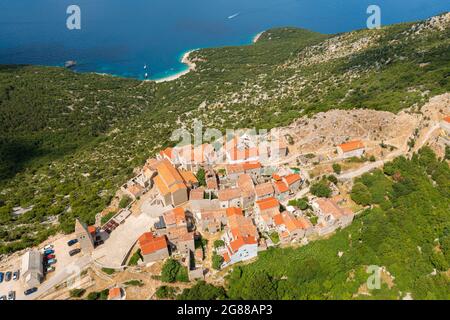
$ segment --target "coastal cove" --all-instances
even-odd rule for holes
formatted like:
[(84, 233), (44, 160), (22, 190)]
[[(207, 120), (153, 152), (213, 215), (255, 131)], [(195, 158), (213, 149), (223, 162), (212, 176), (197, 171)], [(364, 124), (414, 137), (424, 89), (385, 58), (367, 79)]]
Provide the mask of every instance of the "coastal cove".
[[(208, 48), (251, 44), (263, 30), (284, 26), (299, 27), (329, 34), (365, 28), (368, 16), (366, 12), (371, 0), (350, 0), (338, 4), (325, 0), (311, 1), (289, 0), (278, 0), (215, 1), (199, 0), (194, 2), (154, 0), (150, 2), (142, 0), (130, 0), (125, 7), (121, 0), (76, 1), (81, 10), (82, 18), (81, 30), (67, 30), (66, 25), (66, 10), (72, 1), (33, 0), (4, 0), (0, 5), (0, 18), (2, 25), (0, 32), (0, 64), (22, 64), (63, 66), (66, 61), (75, 60), (78, 64), (72, 69), (77, 72), (91, 72), (144, 80), (146, 72), (150, 80), (165, 81), (175, 79), (193, 69), (187, 63), (187, 54), (195, 48)], [(435, 0), (389, 1), (381, 0), (377, 2), (382, 10), (382, 25), (423, 19), (450, 9), (447, 1)], [(406, 5), (409, 10), (402, 10)]]

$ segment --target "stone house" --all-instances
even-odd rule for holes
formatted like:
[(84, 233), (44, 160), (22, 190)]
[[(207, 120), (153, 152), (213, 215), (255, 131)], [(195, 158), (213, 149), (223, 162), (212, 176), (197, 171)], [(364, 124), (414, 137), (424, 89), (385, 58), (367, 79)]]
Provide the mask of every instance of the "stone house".
[(355, 141), (351, 141), (338, 145), (337, 150), (338, 154), (341, 158), (360, 157), (365, 153), (365, 148), (363, 142), (360, 140), (353, 140)]
[(152, 232), (147, 232), (139, 237), (138, 242), (142, 257), (145, 264), (165, 259), (165, 258), (169, 257), (168, 243), (165, 235), (159, 236), (154, 236)]
[(220, 207), (222, 208), (237, 207), (241, 207), (241, 189), (237, 187), (233, 187), (231, 188), (223, 189), (218, 191), (218, 198), (220, 203)]

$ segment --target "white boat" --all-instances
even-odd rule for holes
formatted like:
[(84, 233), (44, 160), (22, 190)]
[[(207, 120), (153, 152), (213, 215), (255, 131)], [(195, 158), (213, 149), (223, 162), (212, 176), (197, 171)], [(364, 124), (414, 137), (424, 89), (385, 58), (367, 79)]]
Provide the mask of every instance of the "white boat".
[(70, 61), (66, 61), (64, 66), (66, 67), (64, 68), (71, 68), (75, 66), (76, 66), (77, 62), (73, 60), (68, 60)]
[(148, 77), (148, 73), (144, 73), (146, 74), (144, 75), (146, 80)]
[(147, 69), (147, 65), (145, 63), (144, 68), (145, 69)]
[(239, 11), (238, 13), (228, 16), (228, 19), (232, 19), (236, 17), (241, 13)]

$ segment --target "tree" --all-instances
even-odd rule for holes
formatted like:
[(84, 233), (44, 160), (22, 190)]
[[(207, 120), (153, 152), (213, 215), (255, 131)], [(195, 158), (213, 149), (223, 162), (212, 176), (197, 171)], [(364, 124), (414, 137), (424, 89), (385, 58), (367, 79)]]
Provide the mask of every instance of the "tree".
[(338, 181), (337, 177), (334, 175), (329, 175), (327, 178), (328, 180), (336, 185), (337, 185)]
[(165, 263), (162, 268), (161, 275), (161, 281), (166, 282), (172, 283), (176, 281), (177, 275), (181, 267), (181, 265), (178, 261), (171, 258), (165, 262)]
[(363, 183), (359, 182), (358, 182), (354, 184), (354, 185), (351, 192), (351, 196), (352, 200), (356, 202), (358, 204), (365, 206), (370, 204), (372, 200), (372, 196), (370, 191), (369, 190)]
[(198, 181), (200, 186), (206, 186), (205, 170), (202, 168), (200, 168), (197, 172), (196, 177)]
[(271, 278), (267, 272), (263, 271), (258, 271), (249, 278), (244, 285), (242, 289), (241, 295), (242, 299), (247, 300), (253, 299), (256, 300), (272, 300), (277, 299), (277, 286), (276, 282)]
[(339, 175), (340, 174), (342, 169), (340, 164), (336, 163), (335, 162), (332, 166), (334, 172)]
[(87, 297), (86, 299), (89, 300), (98, 300), (99, 296), (99, 293), (97, 292), (90, 292)]
[(221, 266), (224, 260), (222, 256), (215, 253), (214, 253), (212, 257), (212, 265), (213, 269), (218, 270), (222, 269), (221, 268)]
[(223, 240), (219, 239), (217, 240), (215, 240), (213, 244), (214, 245), (214, 249), (216, 249), (224, 246), (225, 244), (225, 242)]
[(447, 145), (445, 149), (445, 158), (446, 160), (450, 160), (450, 146)]
[(312, 194), (318, 197), (323, 197), (328, 198), (331, 196), (332, 192), (332, 191), (329, 187), (326, 181), (322, 180), (319, 182), (315, 183), (311, 185), (310, 190)]
[(139, 261), (143, 260), (142, 254), (141, 253), (141, 249), (138, 249), (131, 257), (128, 264), (130, 266), (134, 266), (138, 265)]
[(122, 208), (122, 209), (127, 207), (131, 201), (132, 199), (126, 195), (122, 197), (119, 203), (119, 207)]
[(184, 289), (182, 293), (177, 296), (177, 300), (211, 300), (226, 299), (226, 293), (223, 287), (217, 287), (211, 284), (206, 283), (206, 282), (202, 280), (197, 282), (193, 287)]
[(175, 295), (177, 288), (172, 287), (163, 285), (165, 286), (159, 286), (155, 293), (158, 299), (171, 299), (175, 298)]
[(84, 295), (84, 293), (87, 291), (84, 289), (78, 288), (80, 289), (74, 289), (70, 290), (70, 292), (69, 293), (72, 298), (79, 298)]

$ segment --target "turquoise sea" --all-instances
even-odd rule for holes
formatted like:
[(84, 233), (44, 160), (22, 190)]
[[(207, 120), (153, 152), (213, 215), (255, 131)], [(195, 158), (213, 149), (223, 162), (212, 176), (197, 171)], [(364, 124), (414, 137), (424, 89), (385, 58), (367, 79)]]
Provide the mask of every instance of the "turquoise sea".
[[(376, 4), (381, 8), (382, 24), (419, 20), (450, 10), (450, 1), (445, 0), (222, 0), (27, 0), (0, 0), (0, 64), (63, 65), (66, 60), (77, 60), (76, 71), (106, 73), (124, 77), (144, 78), (144, 65), (148, 66), (149, 78), (158, 79), (175, 74), (187, 68), (180, 61), (181, 56), (189, 49), (249, 44), (257, 33), (270, 28), (282, 26), (295, 26), (325, 33), (335, 33), (365, 28), (368, 15), (366, 11), (369, 5)], [(74, 4), (81, 8), (81, 30), (70, 30), (66, 29), (67, 7)]]

